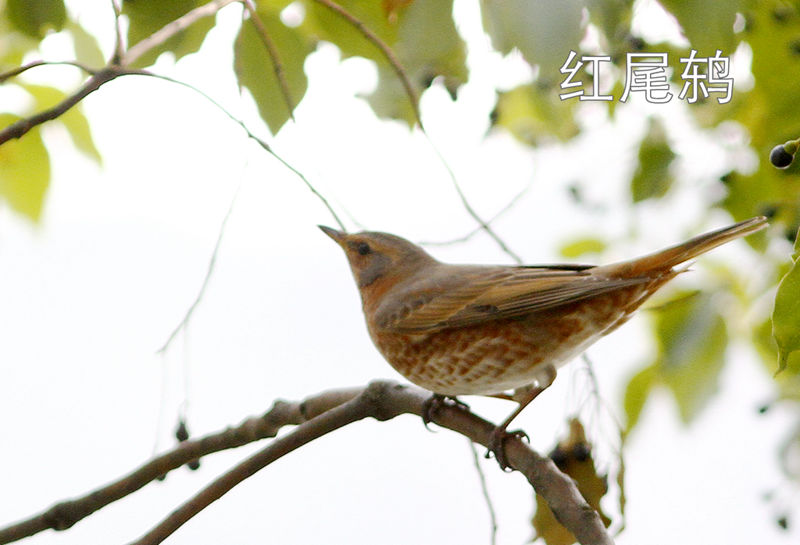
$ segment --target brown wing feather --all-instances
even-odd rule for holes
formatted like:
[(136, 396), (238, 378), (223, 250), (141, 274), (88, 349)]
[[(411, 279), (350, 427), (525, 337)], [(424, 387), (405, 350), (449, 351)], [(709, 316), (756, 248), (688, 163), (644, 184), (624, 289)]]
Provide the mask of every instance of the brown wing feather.
[(592, 275), (588, 266), (568, 266), (562, 269), (550, 266), (546, 268), (528, 267), (469, 268), (458, 272), (463, 281), (438, 293), (429, 292), (415, 300), (412, 308), (405, 308), (400, 315), (396, 315), (380, 325), (398, 331), (417, 332), (479, 324), (514, 317), (576, 301), (632, 285), (649, 282), (649, 277), (628, 279), (610, 278)]

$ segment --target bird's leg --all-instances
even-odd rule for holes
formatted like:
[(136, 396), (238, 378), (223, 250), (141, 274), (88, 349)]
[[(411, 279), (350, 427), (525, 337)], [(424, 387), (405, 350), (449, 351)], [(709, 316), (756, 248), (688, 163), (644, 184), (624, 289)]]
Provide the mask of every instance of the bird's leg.
[[(551, 385), (555, 379), (556, 375), (556, 369), (552, 366), (548, 366), (545, 370), (545, 375), (537, 381), (536, 385), (515, 391), (514, 399), (520, 404), (503, 422), (492, 431), (486, 455), (488, 459), (493, 452), (497, 461), (503, 471), (510, 467), (504, 449), (504, 442), (509, 437), (529, 438), (523, 430), (506, 431), (509, 425), (534, 399)], [(518, 393), (522, 395), (517, 396)]]
[(425, 427), (429, 429), (428, 424), (432, 422), (437, 411), (443, 406), (448, 404), (448, 400), (453, 406), (463, 410), (469, 410), (469, 406), (459, 400), (454, 396), (447, 396), (435, 393), (425, 401), (422, 410), (422, 417)]

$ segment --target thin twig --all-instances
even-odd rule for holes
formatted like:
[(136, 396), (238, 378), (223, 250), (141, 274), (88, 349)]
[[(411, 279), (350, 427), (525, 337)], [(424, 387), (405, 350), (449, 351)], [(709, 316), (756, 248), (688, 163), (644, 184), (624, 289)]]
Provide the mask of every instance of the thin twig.
[(471, 205), (459, 184), (454, 172), (438, 148), (427, 133), (425, 131), (425, 135), (435, 152), (442, 162), (449, 174), (454, 187), (465, 209), (468, 213), (491, 238), (499, 245), (502, 250), (519, 264), (523, 262), (519, 255), (512, 251), (504, 241), (495, 232), (490, 226), (488, 222), (484, 221)]
[(27, 118), (21, 119), (0, 131), (0, 145), (14, 138), (20, 138), (37, 126), (61, 116), (87, 96), (98, 89), (106, 83), (120, 76), (136, 73), (140, 73), (140, 71), (131, 70), (115, 66), (109, 66), (98, 71), (88, 79), (84, 85), (75, 93), (67, 97), (57, 105)]
[[(427, 246), (447, 246), (462, 243), (467, 241), (475, 235), (483, 230), (482, 225), (461, 237), (445, 241), (425, 241), (419, 242), (420, 245)], [(486, 223), (490, 225), (512, 208), (528, 191), (531, 187), (531, 184), (529, 184), (524, 188), (505, 205), (499, 212), (489, 219)]]
[(76, 61), (50, 61), (38, 60), (0, 74), (0, 84), (4, 84), (7, 80), (17, 76), (32, 68), (44, 66), (63, 65), (73, 66), (78, 68), (90, 75), (96, 74), (98, 70), (94, 69)]
[(203, 283), (194, 301), (186, 313), (184, 317), (168, 338), (162, 347), (157, 350), (157, 354), (163, 353), (169, 346), (178, 333), (186, 327), (190, 319), (201, 300), (210, 281), (214, 268), (228, 220), (231, 217), (234, 206), (242, 186), (242, 178), (236, 190), (220, 226), (216, 242), (213, 250), (211, 256)]
[(265, 141), (257, 136), (248, 129), (244, 122), (238, 119), (220, 104), (204, 92), (189, 84), (163, 75), (155, 74), (148, 72), (142, 72), (139, 74), (160, 79), (183, 86), (199, 94), (214, 105), (235, 123), (241, 127), (248, 137), (255, 142), (284, 166), (300, 178), (311, 192), (320, 200), (342, 230), (345, 230), (345, 226), (328, 201), (299, 170), (290, 164), (274, 151), (270, 145)]
[(185, 29), (200, 19), (206, 17), (214, 15), (224, 7), (232, 3), (242, 1), (240, 0), (214, 0), (206, 4), (198, 7), (192, 10), (175, 20), (167, 24), (159, 30), (148, 36), (129, 48), (126, 52), (121, 55), (120, 65), (128, 66), (134, 62), (146, 52), (162, 44), (179, 32)]
[(496, 545), (498, 525), (497, 522), (496, 514), (488, 489), (483, 469), (480, 463), (480, 458), (477, 451), (477, 448), (473, 442), (469, 440), (469, 444), (473, 457), (473, 462), (478, 475), (482, 494), (485, 500), (489, 513), (491, 528), (490, 541), (491, 545)]
[(295, 105), (283, 70), (283, 66), (278, 51), (257, 11), (256, 7), (252, 0), (244, 0), (244, 5), (250, 16), (250, 20), (263, 44), (270, 58), (274, 73), (289, 113), (289, 117), (294, 121), (294, 115)]
[(119, 65), (125, 52), (124, 42), (124, 38), (120, 21), (122, 13), (121, 6), (119, 3), (120, 0), (110, 0), (114, 11), (115, 19), (115, 43), (114, 52), (110, 61), (109, 60), (109, 65)]
[[(277, 440), (211, 485), (154, 529), (151, 535), (164, 537), (245, 478), (282, 456), (318, 437), (350, 422), (369, 417), (384, 421), (404, 413), (421, 416), (431, 393), (415, 386), (402, 385), (389, 381), (375, 381), (365, 388), (334, 390), (310, 397), (302, 403), (276, 402), (272, 409), (259, 418), (252, 418), (235, 428), (199, 439), (186, 441), (123, 478), (76, 500), (62, 502), (41, 514), (0, 531), (0, 544), (9, 543), (48, 529), (65, 529), (110, 503), (136, 491), (163, 474), (210, 453), (232, 448), (266, 437), (275, 437), (279, 429), (286, 425), (299, 424), (298, 428)], [(535, 452), (518, 437), (509, 437), (505, 442), (505, 452), (511, 467), (522, 472), (535, 489), (548, 503), (558, 520), (584, 544), (607, 545), (613, 544), (598, 515), (586, 502), (571, 479), (559, 471), (550, 459)], [(457, 432), (486, 447), (496, 426), (463, 408), (446, 405), (439, 408), (431, 418), (434, 423)], [(156, 540), (139, 543), (160, 543)]]
[(106, 506), (137, 491), (160, 476), (180, 467), (192, 460), (217, 452), (234, 448), (266, 438), (275, 437), (282, 427), (301, 424), (361, 394), (364, 388), (345, 388), (323, 392), (300, 402), (276, 401), (271, 409), (259, 417), (252, 417), (238, 426), (210, 435), (181, 443), (172, 450), (154, 458), (129, 474), (84, 496), (58, 503), (40, 514), (0, 530), (0, 544), (10, 543), (49, 529), (64, 530)]
[(389, 63), (393, 70), (400, 80), (411, 103), (415, 119), (422, 129), (423, 126), (419, 106), (419, 98), (404, 68), (389, 46), (374, 33), (361, 21), (338, 4), (330, 0), (314, 0), (333, 11), (353, 26), (369, 41), (378, 48)]
[(451, 167), (426, 131), (422, 122), (419, 107), (419, 98), (404, 68), (389, 46), (370, 30), (356, 17), (332, 0), (314, 0), (335, 12), (358, 30), (363, 36), (380, 50), (400, 80), (411, 103), (416, 121), (435, 152), (447, 170), (457, 193), (464, 207), (469, 214), (491, 238), (495, 240), (502, 250), (518, 263), (522, 263), (521, 258), (515, 253), (508, 246), (480, 216), (471, 205), (463, 192)]
[(406, 407), (396, 406), (392, 412), (387, 412), (387, 404), (381, 402), (381, 398), (385, 396), (384, 390), (400, 386), (381, 382), (373, 382), (360, 395), (316, 417), (301, 424), (290, 433), (275, 440), (266, 447), (231, 469), (169, 515), (140, 539), (130, 545), (157, 545), (200, 512), (242, 482), (273, 462), (318, 438), (354, 422), (370, 417), (387, 420), (405, 412)]

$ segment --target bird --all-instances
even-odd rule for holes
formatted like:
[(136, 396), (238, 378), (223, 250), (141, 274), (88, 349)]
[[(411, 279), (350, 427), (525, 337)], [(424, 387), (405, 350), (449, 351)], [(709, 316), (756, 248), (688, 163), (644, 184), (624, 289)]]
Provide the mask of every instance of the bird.
[(555, 380), (557, 369), (585, 351), (591, 345), (629, 320), (637, 309), (664, 284), (689, 268), (679, 266), (716, 247), (767, 227), (767, 218), (759, 216), (691, 238), (687, 241), (635, 259), (598, 266), (577, 264), (527, 265), (476, 265), (443, 263), (430, 256), (423, 248), (396, 235), (380, 232), (347, 233), (323, 225), (318, 226), (344, 250), (359, 290), (369, 335), (382, 356), (407, 380), (434, 393), (433, 402), (469, 395), (482, 395), (517, 401), (518, 407), (492, 432), (489, 448), (505, 471), (508, 467), (502, 445), (509, 435), (524, 435), (524, 431), (506, 432), (515, 417)]

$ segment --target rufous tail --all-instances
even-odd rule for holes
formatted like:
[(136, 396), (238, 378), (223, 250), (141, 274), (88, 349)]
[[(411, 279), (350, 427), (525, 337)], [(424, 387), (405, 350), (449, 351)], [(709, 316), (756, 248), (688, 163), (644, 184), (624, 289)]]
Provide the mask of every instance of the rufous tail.
[(766, 217), (759, 216), (713, 231), (700, 235), (680, 244), (662, 250), (633, 260), (612, 265), (610, 267), (631, 268), (625, 273), (635, 276), (639, 273), (643, 273), (650, 270), (667, 270), (692, 259), (710, 250), (735, 239), (751, 234), (764, 228), (768, 225)]

